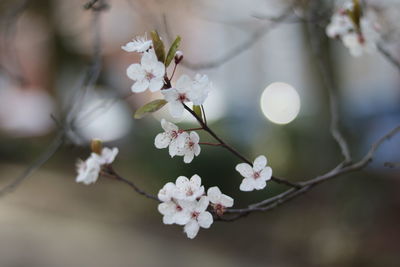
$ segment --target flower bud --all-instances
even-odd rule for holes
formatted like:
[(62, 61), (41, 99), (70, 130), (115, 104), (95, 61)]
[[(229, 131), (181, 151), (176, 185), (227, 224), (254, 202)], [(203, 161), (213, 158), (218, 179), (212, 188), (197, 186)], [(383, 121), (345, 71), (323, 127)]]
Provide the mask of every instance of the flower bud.
[(102, 141), (99, 139), (92, 139), (90, 147), (91, 147), (91, 151), (95, 153), (100, 155), (102, 151)]
[(183, 57), (183, 52), (182, 52), (178, 50), (175, 54), (174, 61), (175, 59), (175, 64), (178, 64), (182, 61)]

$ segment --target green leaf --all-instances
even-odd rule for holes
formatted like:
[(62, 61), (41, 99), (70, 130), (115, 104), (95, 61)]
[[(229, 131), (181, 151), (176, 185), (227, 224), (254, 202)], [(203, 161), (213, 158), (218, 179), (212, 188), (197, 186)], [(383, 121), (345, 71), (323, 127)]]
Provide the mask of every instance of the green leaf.
[(160, 62), (164, 62), (165, 60), (165, 49), (164, 44), (158, 34), (157, 31), (152, 31), (151, 34), (151, 36), (155, 52), (157, 57)]
[(174, 58), (175, 56), (175, 54), (179, 47), (181, 41), (181, 37), (179, 36), (178, 35), (172, 44), (167, 54), (167, 56), (165, 60), (165, 66), (168, 67)]
[(195, 105), (193, 106), (193, 110), (198, 117), (203, 121), (201, 106)]
[(163, 99), (158, 99), (150, 102), (141, 107), (135, 112), (134, 117), (136, 119), (140, 119), (142, 118), (149, 113), (152, 113), (159, 110), (160, 109), (167, 103), (167, 101)]

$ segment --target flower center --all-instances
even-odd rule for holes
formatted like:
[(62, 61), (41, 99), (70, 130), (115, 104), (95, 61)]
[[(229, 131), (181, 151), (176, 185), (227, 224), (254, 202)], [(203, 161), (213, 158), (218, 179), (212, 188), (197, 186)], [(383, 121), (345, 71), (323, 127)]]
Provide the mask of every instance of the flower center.
[(176, 131), (172, 131), (171, 136), (172, 139), (176, 139), (178, 137), (179, 133)]
[(259, 172), (254, 172), (253, 177), (255, 179), (259, 178), (261, 176)]
[(179, 94), (178, 99), (179, 101), (183, 102), (187, 100), (186, 94), (182, 93), (184, 94)]
[(194, 143), (193, 141), (189, 141), (188, 144), (188, 145), (191, 149), (192, 147), (193, 149)]
[(179, 212), (183, 210), (181, 206), (180, 205), (176, 205), (176, 210)]
[(188, 196), (192, 196), (194, 193), (192, 189), (190, 187), (187, 191), (186, 195)]
[(197, 217), (198, 217), (200, 213), (198, 212), (192, 212), (191, 216), (193, 219), (197, 219)]
[(145, 75), (146, 79), (151, 80), (156, 77), (155, 76), (154, 74), (150, 72), (146, 72), (146, 77)]

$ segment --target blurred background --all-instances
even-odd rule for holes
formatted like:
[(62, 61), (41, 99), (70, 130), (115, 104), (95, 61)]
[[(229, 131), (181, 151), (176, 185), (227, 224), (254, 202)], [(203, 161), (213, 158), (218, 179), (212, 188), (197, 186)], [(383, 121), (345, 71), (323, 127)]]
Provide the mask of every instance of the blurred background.
[[(340, 41), (326, 40), (323, 26), (329, 22), (333, 7), (340, 6), (341, 1), (218, 0), (108, 0), (108, 7), (101, 11), (84, 10), (85, 0), (39, 0), (35, 1), (3, 0), (0, 4), (0, 185), (4, 187), (34, 167), (40, 166), (13, 191), (0, 197), (0, 266), (280, 266), (400, 266), (400, 169), (384, 167), (385, 162), (400, 162), (400, 137), (393, 138), (379, 149), (372, 164), (362, 171), (347, 175), (319, 186), (303, 196), (271, 212), (254, 214), (232, 223), (215, 222), (209, 230), (202, 229), (194, 240), (186, 239), (181, 227), (163, 225), (155, 203), (136, 194), (124, 184), (102, 178), (91, 187), (75, 183), (75, 163), (78, 158), (86, 158), (90, 153), (88, 141), (95, 137), (103, 139), (108, 146), (117, 146), (121, 150), (114, 166), (119, 173), (154, 195), (166, 183), (181, 175), (200, 174), (206, 187), (219, 186), (224, 193), (233, 197), (238, 208), (282, 192), (286, 187), (270, 182), (265, 190), (245, 194), (238, 190), (241, 179), (234, 167), (239, 161), (226, 151), (215, 147), (203, 147), (201, 155), (187, 166), (180, 157), (171, 159), (167, 151), (154, 148), (154, 138), (161, 130), (159, 119), (169, 118), (167, 107), (141, 120), (134, 120), (132, 115), (138, 107), (158, 96), (150, 93), (130, 94), (131, 81), (126, 77), (126, 68), (140, 59), (136, 54), (123, 51), (120, 47), (136, 36), (156, 29), (168, 45), (177, 34), (182, 37), (181, 49), (184, 53), (184, 66), (178, 66), (177, 74), (207, 74), (215, 87), (204, 105), (212, 128), (250, 159), (264, 153), (276, 175), (294, 181), (309, 179), (330, 170), (342, 160), (341, 152), (329, 133), (330, 118), (328, 93), (310, 45), (310, 31), (305, 20), (311, 5), (318, 11), (317, 38), (321, 41), (326, 65), (334, 79), (342, 128), (355, 159), (359, 159), (376, 140), (400, 122), (400, 72), (378, 52), (353, 59)], [(283, 125), (273, 114), (267, 119), (265, 102), (261, 97), (266, 87), (274, 82), (288, 83), (298, 93), (300, 106)], [(400, 58), (398, 36), (399, 1), (368, 1), (377, 7), (386, 36), (385, 45), (396, 58)], [(179, 123), (183, 128), (195, 126), (195, 122), (188, 117)], [(64, 133), (68, 141), (60, 143), (60, 132)], [(278, 17), (286, 12), (288, 16), (278, 21)], [(201, 140), (211, 140), (205, 133)]]

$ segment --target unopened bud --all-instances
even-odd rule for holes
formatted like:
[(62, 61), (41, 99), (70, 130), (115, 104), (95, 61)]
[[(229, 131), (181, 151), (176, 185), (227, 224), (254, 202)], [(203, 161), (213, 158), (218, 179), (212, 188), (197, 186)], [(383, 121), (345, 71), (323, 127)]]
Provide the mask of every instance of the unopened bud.
[(175, 64), (178, 64), (182, 61), (183, 57), (183, 52), (179, 51), (178, 50), (175, 54), (174, 61), (175, 59)]
[(90, 147), (91, 145), (91, 151), (95, 153), (100, 155), (102, 151), (102, 141), (99, 139), (92, 139), (91, 143)]

